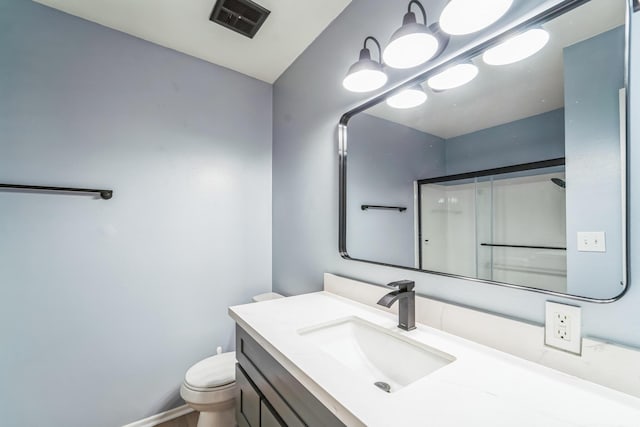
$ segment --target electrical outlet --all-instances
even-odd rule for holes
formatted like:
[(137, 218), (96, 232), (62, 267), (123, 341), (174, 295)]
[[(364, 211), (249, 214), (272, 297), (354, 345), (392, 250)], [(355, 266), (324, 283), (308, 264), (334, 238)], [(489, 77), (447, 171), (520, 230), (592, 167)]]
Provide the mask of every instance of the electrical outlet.
[(573, 353), (577, 354), (581, 354), (581, 311), (580, 307), (573, 306), (547, 301), (545, 305), (545, 345), (553, 347)]
[(578, 251), (585, 252), (606, 252), (606, 247), (605, 232), (577, 232), (577, 247)]
[(570, 317), (565, 313), (558, 311), (554, 311), (553, 316), (553, 329), (554, 337), (561, 340), (566, 341), (571, 341), (571, 324)]

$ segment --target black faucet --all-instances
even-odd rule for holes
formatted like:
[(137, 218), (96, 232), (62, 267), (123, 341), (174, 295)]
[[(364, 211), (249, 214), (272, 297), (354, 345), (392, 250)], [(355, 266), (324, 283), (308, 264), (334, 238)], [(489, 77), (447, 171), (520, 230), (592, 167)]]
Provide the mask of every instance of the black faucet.
[(388, 308), (392, 306), (395, 301), (399, 299), (399, 320), (398, 327), (407, 331), (415, 329), (415, 291), (413, 291), (415, 285), (415, 281), (405, 280), (388, 283), (387, 286), (393, 287), (397, 287), (398, 291), (392, 291), (381, 298), (377, 303)]

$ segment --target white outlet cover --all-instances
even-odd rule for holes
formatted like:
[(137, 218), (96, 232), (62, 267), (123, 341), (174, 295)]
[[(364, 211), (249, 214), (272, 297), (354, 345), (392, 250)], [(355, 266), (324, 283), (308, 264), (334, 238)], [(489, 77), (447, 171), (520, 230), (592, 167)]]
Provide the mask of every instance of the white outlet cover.
[[(582, 339), (581, 334), (581, 309), (580, 307), (547, 301), (545, 304), (545, 345), (580, 355)], [(555, 332), (565, 315), (569, 320), (561, 326), (568, 328), (567, 335), (570, 339), (564, 339), (558, 338)]]
[(605, 232), (577, 232), (577, 247), (578, 251), (585, 252), (606, 252), (606, 247)]

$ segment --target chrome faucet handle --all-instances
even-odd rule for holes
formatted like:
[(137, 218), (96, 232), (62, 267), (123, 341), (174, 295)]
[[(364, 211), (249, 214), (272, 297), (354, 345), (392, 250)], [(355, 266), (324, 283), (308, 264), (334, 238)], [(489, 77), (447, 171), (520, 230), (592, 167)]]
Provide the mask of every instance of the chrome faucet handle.
[(387, 286), (392, 287), (396, 287), (398, 288), (400, 292), (408, 292), (413, 290), (415, 286), (415, 282), (410, 280), (402, 280), (393, 282), (387, 284)]

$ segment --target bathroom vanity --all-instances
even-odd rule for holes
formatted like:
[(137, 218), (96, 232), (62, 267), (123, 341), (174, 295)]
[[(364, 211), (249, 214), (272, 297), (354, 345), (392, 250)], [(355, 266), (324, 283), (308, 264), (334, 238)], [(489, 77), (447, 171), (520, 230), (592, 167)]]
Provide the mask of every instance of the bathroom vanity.
[(260, 426), (264, 427), (285, 426), (323, 425), (328, 426), (340, 426), (345, 425), (337, 418), (261, 346), (242, 328), (238, 325), (236, 329), (236, 355), (238, 362), (236, 369), (236, 381), (238, 388), (237, 392), (236, 417), (239, 426)]
[(418, 323), (416, 330), (406, 332), (397, 328), (397, 316), (328, 292), (319, 292), (266, 302), (232, 307), (228, 311), (237, 324), (237, 413), (239, 426), (319, 425), (378, 426), (547, 426), (637, 426), (640, 419), (640, 399), (542, 366)]

